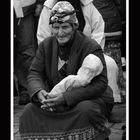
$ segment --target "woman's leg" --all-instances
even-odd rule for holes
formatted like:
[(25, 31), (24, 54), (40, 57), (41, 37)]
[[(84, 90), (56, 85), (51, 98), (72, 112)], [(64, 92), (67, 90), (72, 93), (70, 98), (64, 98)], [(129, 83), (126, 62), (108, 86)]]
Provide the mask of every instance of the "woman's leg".
[(86, 116), (91, 124), (92, 125), (98, 129), (101, 129), (98, 131), (104, 131), (104, 129), (106, 129), (107, 120), (106, 115), (107, 117), (107, 110), (106, 105), (103, 100), (99, 98), (100, 99), (93, 100), (89, 100), (83, 101), (78, 104), (77, 103), (76, 109), (82, 114)]
[(48, 112), (38, 107), (34, 104), (30, 103), (26, 105), (22, 114), (20, 118), (19, 125), (19, 130), (20, 134), (23, 139), (26, 138), (32, 139), (33, 138), (49, 138), (47, 139), (54, 138), (59, 138), (57, 139), (73, 137), (79, 140), (89, 139), (89, 137), (94, 139), (95, 140), (100, 139), (98, 138), (99, 136), (101, 140), (103, 140), (110, 135), (110, 131), (107, 125), (107, 120), (104, 114), (105, 114), (106, 110), (106, 107), (102, 99), (96, 99), (98, 100), (88, 101), (83, 101), (78, 104), (74, 107), (70, 109), (70, 110), (63, 113)]

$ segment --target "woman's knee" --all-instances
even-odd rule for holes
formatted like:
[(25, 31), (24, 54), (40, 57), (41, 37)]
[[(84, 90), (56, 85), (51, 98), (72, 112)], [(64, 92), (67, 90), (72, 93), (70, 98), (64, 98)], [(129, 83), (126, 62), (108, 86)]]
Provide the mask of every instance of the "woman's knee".
[(98, 104), (95, 102), (91, 100), (85, 100), (87, 101), (83, 101), (77, 104), (77, 108), (79, 111), (79, 112), (83, 113), (88, 114), (94, 111), (94, 112), (101, 113), (101, 110)]
[(104, 123), (106, 120), (105, 114), (104, 112), (106, 111), (101, 110), (106, 108), (102, 107), (100, 99), (96, 99), (98, 100), (89, 100), (80, 102), (77, 106), (77, 108), (80, 114), (86, 118), (91, 124), (95, 125), (95, 123), (104, 124)]

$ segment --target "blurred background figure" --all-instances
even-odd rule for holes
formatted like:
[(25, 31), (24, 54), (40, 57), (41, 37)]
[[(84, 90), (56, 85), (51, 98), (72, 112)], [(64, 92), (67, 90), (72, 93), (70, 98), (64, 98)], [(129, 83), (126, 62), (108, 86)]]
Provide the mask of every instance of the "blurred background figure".
[[(103, 17), (103, 18), (105, 22), (105, 40), (104, 53), (110, 56), (114, 59), (117, 64), (119, 69), (118, 78), (118, 85), (121, 92), (121, 97), (123, 103), (124, 100), (126, 87), (125, 84), (125, 80), (123, 74), (122, 63), (122, 59), (125, 64), (125, 52), (126, 48), (125, 39), (125, 15), (125, 2), (120, 0), (94, 0), (93, 3), (95, 6), (99, 11)], [(123, 60), (122, 58), (123, 56)]]
[(14, 65), (15, 83), (16, 86), (14, 87), (17, 89), (19, 97), (19, 104), (26, 104), (30, 102), (30, 98), (27, 89), (27, 83), (26, 79), (31, 62), (35, 55), (36, 51), (38, 45), (37, 44), (36, 32), (38, 16), (39, 16), (42, 9), (43, 3), (45, 1), (41, 0), (14, 0), (14, 6), (13, 4), (14, 10)]

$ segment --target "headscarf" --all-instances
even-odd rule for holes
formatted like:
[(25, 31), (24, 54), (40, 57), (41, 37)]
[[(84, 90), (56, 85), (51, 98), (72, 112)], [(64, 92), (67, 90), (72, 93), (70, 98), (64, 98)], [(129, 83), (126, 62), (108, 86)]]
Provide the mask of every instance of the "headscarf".
[(50, 17), (49, 24), (52, 24), (56, 22), (61, 23), (65, 22), (72, 23), (76, 25), (77, 25), (78, 28), (79, 24), (76, 16), (76, 12), (74, 8), (69, 2), (65, 1), (60, 1), (56, 3), (52, 9)]
[[(83, 30), (85, 26), (85, 21), (83, 13), (81, 6), (81, 4), (82, 4), (80, 0), (65, 0), (68, 1), (70, 4), (71, 2), (71, 4), (74, 8), (76, 11), (76, 16), (78, 20), (79, 24), (80, 22), (78, 29), (79, 30), (83, 32)], [(60, 1), (64, 1), (62, 0), (57, 0)]]

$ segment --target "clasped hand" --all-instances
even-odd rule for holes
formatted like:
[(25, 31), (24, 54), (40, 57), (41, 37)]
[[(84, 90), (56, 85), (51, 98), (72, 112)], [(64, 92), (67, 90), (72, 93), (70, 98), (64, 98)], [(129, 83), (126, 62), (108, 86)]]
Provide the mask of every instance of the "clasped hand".
[(39, 91), (37, 95), (40, 102), (42, 103), (41, 108), (44, 109), (48, 110), (49, 111), (55, 111), (55, 107), (59, 106), (64, 104), (65, 102), (63, 95), (62, 93), (61, 95), (61, 93), (55, 96), (50, 96), (49, 93), (44, 90), (40, 90), (42, 91)]

